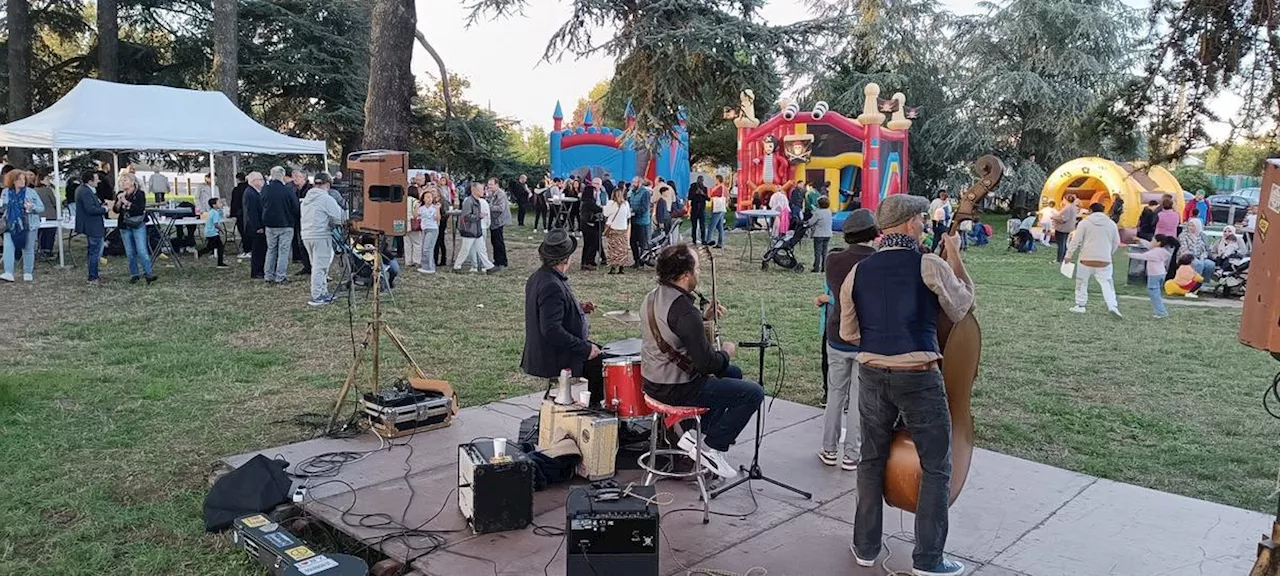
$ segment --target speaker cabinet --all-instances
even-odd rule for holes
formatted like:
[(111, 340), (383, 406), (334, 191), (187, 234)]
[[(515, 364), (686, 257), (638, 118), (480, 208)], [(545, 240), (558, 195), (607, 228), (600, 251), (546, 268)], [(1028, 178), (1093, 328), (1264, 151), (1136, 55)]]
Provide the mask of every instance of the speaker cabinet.
[(1252, 250), (1239, 338), (1242, 343), (1257, 349), (1272, 352), (1274, 356), (1280, 349), (1280, 238), (1268, 234), (1272, 219), (1280, 221), (1280, 159), (1270, 159), (1265, 162), (1263, 178), (1257, 209), (1257, 220), (1253, 231)]
[(408, 230), (407, 221), (406, 191), (408, 184), (408, 153), (403, 151), (372, 150), (355, 152), (348, 155), (347, 170), (352, 197), (351, 218), (356, 229), (367, 232), (379, 232), (392, 236), (404, 236)]

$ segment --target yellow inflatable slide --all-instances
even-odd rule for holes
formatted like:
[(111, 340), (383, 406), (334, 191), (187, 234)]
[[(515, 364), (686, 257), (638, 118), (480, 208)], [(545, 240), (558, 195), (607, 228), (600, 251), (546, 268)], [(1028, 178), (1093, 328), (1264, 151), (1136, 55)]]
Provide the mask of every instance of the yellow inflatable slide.
[(1171, 194), (1177, 211), (1181, 215), (1184, 204), (1183, 189), (1171, 172), (1160, 166), (1148, 167), (1145, 163), (1137, 162), (1117, 163), (1107, 159), (1095, 157), (1084, 157), (1067, 162), (1053, 171), (1047, 179), (1041, 194), (1041, 207), (1052, 201), (1054, 208), (1060, 208), (1062, 197), (1069, 192), (1074, 193), (1080, 199), (1079, 206), (1083, 209), (1096, 202), (1101, 203), (1109, 213), (1116, 198), (1123, 198), (1123, 212), (1118, 224), (1122, 231), (1136, 229), (1142, 208), (1150, 200), (1159, 200), (1163, 194)]

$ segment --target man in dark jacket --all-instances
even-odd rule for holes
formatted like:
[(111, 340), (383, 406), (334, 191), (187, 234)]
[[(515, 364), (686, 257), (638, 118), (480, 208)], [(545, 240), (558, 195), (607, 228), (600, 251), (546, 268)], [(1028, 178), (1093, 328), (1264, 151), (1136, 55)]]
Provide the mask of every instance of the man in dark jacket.
[(263, 222), (263, 175), (256, 171), (250, 173), (247, 178), (247, 187), (244, 192), (243, 201), (244, 231), (244, 242), (250, 253), (250, 267), (252, 279), (261, 279), (265, 277), (264, 270), (266, 251), (266, 243), (265, 228)]
[(289, 189), (283, 181), (286, 172), (281, 166), (271, 168), (271, 179), (262, 192), (262, 222), (266, 236), (266, 256), (264, 268), (265, 281), (280, 283), (287, 282), (287, 269), (289, 263), (294, 233), (294, 222), (300, 218), (300, 204), (295, 192)]
[(105, 234), (104, 215), (108, 212), (105, 206), (97, 196), (95, 188), (99, 183), (97, 172), (90, 170), (82, 175), (82, 184), (77, 188), (75, 196), (75, 220), (74, 231), (85, 236), (88, 245), (86, 259), (89, 283), (96, 286), (100, 283), (99, 268)]
[(689, 205), (689, 215), (691, 226), (692, 242), (698, 245), (700, 237), (703, 244), (709, 244), (710, 242), (706, 227), (705, 211), (709, 196), (702, 176), (698, 176), (696, 182), (691, 185), (687, 195), (687, 201)]
[(603, 370), (600, 349), (588, 339), (589, 323), (586, 316), (594, 310), (592, 302), (579, 303), (568, 284), (567, 274), (572, 256), (577, 247), (577, 241), (563, 229), (553, 229), (545, 237), (537, 251), (542, 264), (528, 279), (525, 286), (525, 341), (521, 365), (525, 373), (536, 377), (553, 379), (558, 378), (561, 370), (568, 367), (574, 376), (587, 378), (592, 406), (599, 406), (603, 399)]
[[(299, 219), (294, 222), (295, 231), (292, 252), (294, 262), (302, 262), (303, 268), (296, 274), (310, 276), (311, 272), (310, 258), (301, 239), (300, 208), (299, 210)], [(297, 196), (299, 203), (305, 198), (312, 186), (303, 171), (294, 168), (291, 173), (291, 181), (285, 185)]]
[(243, 200), (245, 191), (248, 187), (245, 173), (240, 172), (235, 175), (236, 184), (231, 193), (230, 202), (230, 216), (235, 219), (235, 226), (241, 245), (241, 258), (248, 257), (249, 251), (249, 247), (245, 230), (244, 221), (244, 217)]
[(524, 226), (525, 216), (530, 204), (531, 194), (527, 181), (527, 176), (521, 173), (516, 182), (511, 184), (511, 195), (517, 204), (518, 209), (517, 218), (517, 224), (522, 227)]

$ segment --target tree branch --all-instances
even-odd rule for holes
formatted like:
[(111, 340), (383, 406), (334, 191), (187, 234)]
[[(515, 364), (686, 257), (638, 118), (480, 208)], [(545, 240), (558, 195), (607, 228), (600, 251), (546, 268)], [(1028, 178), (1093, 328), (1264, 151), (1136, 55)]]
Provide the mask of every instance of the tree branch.
[[(450, 93), (449, 76), (445, 65), (441, 57), (431, 44), (427, 41), (424, 34), (419, 30), (415, 28), (414, 33), (415, 37), (420, 45), (426, 50), (436, 63), (440, 71), (443, 99), (445, 106), (445, 113), (446, 121), (454, 120), (452, 97)], [(470, 139), (472, 147), (478, 146), (475, 138), (466, 122), (461, 122), (462, 127)]]

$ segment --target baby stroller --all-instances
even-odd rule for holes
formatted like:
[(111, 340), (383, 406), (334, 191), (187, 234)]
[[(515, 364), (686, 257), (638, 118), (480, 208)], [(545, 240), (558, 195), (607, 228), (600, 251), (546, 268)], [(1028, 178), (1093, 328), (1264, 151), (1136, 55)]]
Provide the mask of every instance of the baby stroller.
[(1214, 294), (1220, 297), (1232, 298), (1242, 297), (1245, 293), (1251, 257), (1245, 256), (1243, 257), (1234, 257), (1218, 260), (1218, 266), (1214, 274), (1215, 285)]
[(769, 246), (762, 255), (761, 264), (761, 270), (767, 270), (770, 262), (782, 268), (791, 270), (798, 273), (804, 272), (805, 268), (795, 256), (794, 249), (804, 238), (816, 223), (812, 224), (799, 220), (796, 227), (781, 236), (773, 238)]
[(656, 260), (661, 251), (667, 247), (676, 243), (678, 239), (678, 224), (674, 224), (670, 229), (666, 230), (657, 228), (649, 240), (648, 247), (640, 252), (640, 262), (636, 263), (642, 266), (651, 266), (656, 264)]

